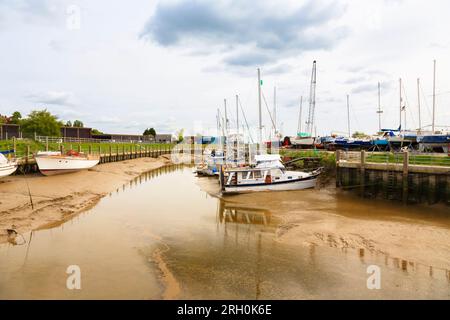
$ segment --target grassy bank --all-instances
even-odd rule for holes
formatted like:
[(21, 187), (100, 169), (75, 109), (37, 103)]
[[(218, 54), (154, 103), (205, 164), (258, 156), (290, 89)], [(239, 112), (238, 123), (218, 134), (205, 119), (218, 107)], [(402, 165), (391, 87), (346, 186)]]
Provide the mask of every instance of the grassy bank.
[[(111, 149), (113, 153), (118, 152), (126, 152), (144, 150), (157, 150), (172, 147), (172, 144), (160, 144), (156, 143), (152, 144), (132, 143), (108, 143), (104, 142), (98, 143), (48, 143), (48, 150), (53, 151), (59, 151), (62, 144), (64, 150), (80, 150), (87, 153), (90, 151), (96, 154), (103, 153), (109, 153)], [(27, 147), (29, 147), (29, 152), (32, 154), (37, 152), (46, 150), (46, 144), (29, 139), (23, 139), (21, 140), (16, 140), (15, 144), (16, 150), (16, 157), (24, 157), (27, 153)], [(14, 149), (14, 140), (0, 140), (0, 151)]]

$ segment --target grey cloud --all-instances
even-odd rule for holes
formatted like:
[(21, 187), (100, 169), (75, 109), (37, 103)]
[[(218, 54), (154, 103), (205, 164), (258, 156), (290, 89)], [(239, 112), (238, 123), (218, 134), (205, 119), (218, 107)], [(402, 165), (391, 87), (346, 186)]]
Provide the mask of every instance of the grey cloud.
[(224, 51), (227, 53), (224, 60), (225, 64), (243, 66), (274, 62), (284, 57), (294, 56), (305, 51), (327, 49), (331, 48), (346, 35), (346, 30), (342, 28), (331, 28), (328, 23), (340, 17), (344, 12), (344, 7), (335, 1), (320, 4), (316, 1), (308, 0), (299, 8), (286, 12), (276, 12), (266, 4), (234, 1), (215, 1), (195, 0), (193, 1), (181, 1), (169, 4), (160, 2), (157, 6), (154, 14), (147, 23), (140, 35), (143, 39), (151, 39), (163, 46), (187, 46), (197, 50), (199, 45), (208, 49), (209, 53), (220, 53)]
[(24, 96), (29, 100), (36, 103), (45, 104), (57, 105), (66, 106), (74, 106), (74, 98), (73, 94), (69, 92), (59, 91), (47, 91), (49, 92), (32, 93)]

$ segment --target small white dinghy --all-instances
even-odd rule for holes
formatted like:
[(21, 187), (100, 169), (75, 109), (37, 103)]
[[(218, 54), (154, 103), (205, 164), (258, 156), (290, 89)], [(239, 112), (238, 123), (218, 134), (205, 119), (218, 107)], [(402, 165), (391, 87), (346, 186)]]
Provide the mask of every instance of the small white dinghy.
[(4, 155), (0, 153), (0, 178), (3, 177), (8, 176), (15, 172), (18, 166), (17, 162), (13, 161), (9, 161)]
[(47, 176), (52, 175), (74, 172), (86, 169), (92, 168), (99, 163), (99, 156), (88, 155), (71, 150), (62, 156), (61, 152), (38, 152), (35, 158), (38, 166), (41, 173)]
[(317, 178), (320, 173), (320, 169), (310, 172), (287, 171), (283, 164), (281, 163), (279, 155), (260, 155), (255, 157), (257, 163), (255, 167), (250, 167), (226, 169), (222, 172), (220, 177), (222, 190), (224, 194), (253, 192), (262, 191), (275, 191), (298, 190), (311, 188), (315, 187)]

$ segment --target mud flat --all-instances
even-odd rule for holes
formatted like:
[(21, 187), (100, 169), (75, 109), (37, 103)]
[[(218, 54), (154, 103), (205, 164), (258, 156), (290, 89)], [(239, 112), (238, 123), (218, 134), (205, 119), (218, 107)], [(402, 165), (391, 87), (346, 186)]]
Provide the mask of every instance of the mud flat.
[[(0, 243), (8, 241), (14, 241), (16, 234), (24, 233), (28, 231), (56, 226), (72, 218), (81, 212), (95, 206), (100, 199), (125, 183), (145, 172), (156, 169), (172, 163), (166, 156), (157, 158), (142, 158), (99, 165), (91, 169), (74, 173), (49, 177), (38, 174), (23, 176), (10, 176), (0, 180)], [(30, 190), (33, 204), (32, 208), (28, 190)], [(16, 231), (8, 235), (8, 229)]]

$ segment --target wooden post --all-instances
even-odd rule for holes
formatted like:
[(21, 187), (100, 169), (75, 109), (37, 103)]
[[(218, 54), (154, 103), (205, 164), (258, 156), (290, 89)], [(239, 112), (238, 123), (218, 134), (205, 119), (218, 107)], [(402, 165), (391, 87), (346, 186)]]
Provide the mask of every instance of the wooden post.
[(46, 136), (46, 151), (49, 151), (49, 147), (48, 136)]
[(81, 150), (81, 144), (78, 144), (78, 151), (80, 154)]
[(92, 145), (89, 145), (88, 148), (88, 154), (91, 155), (92, 153)]
[(26, 150), (26, 163), (27, 165), (29, 161), (30, 151), (30, 147), (27, 143)]
[(364, 196), (365, 184), (365, 150), (361, 150), (360, 169), (360, 188), (361, 196)]
[(338, 189), (341, 185), (341, 180), (339, 164), (340, 158), (340, 150), (336, 150), (335, 152), (336, 170), (336, 186)]
[(16, 153), (16, 139), (17, 138), (13, 137), (13, 149), (15, 155)]
[(64, 145), (62, 144), (60, 144), (60, 152), (62, 156), (64, 153)]
[(402, 188), (403, 186), (402, 197), (403, 203), (405, 203), (406, 204), (408, 200), (408, 177), (409, 157), (409, 153), (410, 152), (406, 151), (404, 152), (403, 153), (403, 162), (402, 181)]

